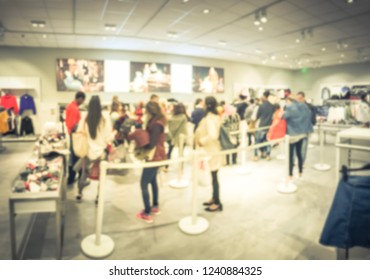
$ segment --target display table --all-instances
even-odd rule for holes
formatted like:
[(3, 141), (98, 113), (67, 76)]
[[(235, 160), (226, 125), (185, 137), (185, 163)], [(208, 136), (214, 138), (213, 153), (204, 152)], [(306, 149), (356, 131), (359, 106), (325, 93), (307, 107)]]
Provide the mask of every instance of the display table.
[[(10, 231), (11, 235), (11, 243), (12, 259), (19, 259), (21, 256), (17, 253), (24, 248), (17, 248), (15, 219), (17, 215), (22, 214), (55, 213), (56, 245), (56, 259), (61, 259), (62, 251), (62, 223), (65, 213), (63, 205), (66, 197), (66, 182), (64, 168), (62, 168), (59, 175), (58, 189), (54, 191), (30, 192), (12, 192), (9, 198)], [(22, 237), (24, 241), (26, 234)], [(21, 242), (23, 245), (25, 242)]]

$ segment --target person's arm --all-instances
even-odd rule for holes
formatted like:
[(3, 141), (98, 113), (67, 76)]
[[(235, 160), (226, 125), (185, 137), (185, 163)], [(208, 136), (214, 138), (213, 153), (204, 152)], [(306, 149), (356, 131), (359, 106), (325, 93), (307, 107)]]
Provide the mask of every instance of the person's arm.
[(159, 140), (160, 135), (164, 132), (164, 127), (162, 125), (158, 124), (154, 124), (151, 130), (150, 135), (150, 143), (145, 147), (152, 150), (157, 144)]

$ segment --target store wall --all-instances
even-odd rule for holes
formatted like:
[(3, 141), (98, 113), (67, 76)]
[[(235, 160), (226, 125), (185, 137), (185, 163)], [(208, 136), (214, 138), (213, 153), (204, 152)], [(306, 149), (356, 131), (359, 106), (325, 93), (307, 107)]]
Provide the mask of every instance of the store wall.
[(301, 71), (294, 71), (292, 75), (293, 81), (293, 89), (298, 90), (296, 91), (302, 90), (310, 97), (313, 99), (314, 104), (321, 104), (321, 87), (324, 85), (347, 83), (351, 84), (354, 83), (361, 83), (365, 82), (370, 84), (370, 63), (360, 63), (356, 64), (341, 65), (315, 69), (308, 69), (306, 73), (304, 73)]
[[(167, 63), (181, 63), (202, 66), (210, 66), (223, 67), (225, 70), (225, 94), (217, 94), (219, 100), (231, 101), (234, 97), (233, 88), (233, 83), (241, 83), (257, 85), (285, 85), (290, 86), (292, 83), (292, 71), (235, 62), (184, 56), (160, 54), (156, 53), (133, 52), (106, 50), (63, 49), (0, 47), (0, 76), (29, 76), (41, 78), (41, 101), (46, 104), (62, 102), (70, 102), (74, 96), (74, 92), (57, 92), (56, 85), (55, 67), (57, 58), (66, 58), (71, 57), (75, 58), (96, 59), (126, 60), (133, 61), (151, 61)], [(150, 94), (136, 93), (119, 93), (121, 101), (134, 102), (149, 99)], [(167, 98), (172, 97), (185, 102), (192, 102), (198, 96), (205, 96), (205, 94), (179, 94), (161, 93), (157, 95)], [(100, 93), (101, 97), (104, 102), (110, 102), (112, 96), (118, 93)]]

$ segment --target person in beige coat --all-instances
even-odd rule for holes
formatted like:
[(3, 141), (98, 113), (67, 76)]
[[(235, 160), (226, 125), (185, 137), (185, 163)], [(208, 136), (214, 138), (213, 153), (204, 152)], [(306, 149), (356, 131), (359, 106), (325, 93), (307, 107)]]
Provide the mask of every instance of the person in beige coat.
[[(204, 149), (208, 155), (213, 153), (221, 151), (221, 145), (219, 140), (221, 123), (221, 119), (218, 115), (217, 110), (217, 100), (212, 96), (208, 96), (205, 100), (206, 111), (206, 115), (201, 121), (195, 132), (195, 140), (196, 148)], [(209, 165), (211, 172), (212, 180), (213, 194), (212, 199), (206, 202), (202, 204), (208, 207), (204, 210), (212, 212), (218, 211), (222, 211), (222, 204), (220, 200), (220, 196), (218, 176), (218, 171), (223, 163), (223, 157), (219, 155), (215, 156), (211, 156), (209, 161)]]

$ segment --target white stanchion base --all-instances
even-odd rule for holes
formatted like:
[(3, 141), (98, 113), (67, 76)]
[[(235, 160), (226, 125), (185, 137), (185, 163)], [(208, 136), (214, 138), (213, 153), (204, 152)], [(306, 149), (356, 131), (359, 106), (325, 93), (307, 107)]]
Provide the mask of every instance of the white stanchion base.
[(285, 160), (286, 157), (285, 154), (280, 154), (275, 157), (279, 160)]
[(174, 179), (169, 182), (169, 186), (173, 188), (185, 188), (189, 186), (189, 181), (183, 179), (179, 180), (178, 179)]
[(308, 147), (310, 149), (315, 148), (315, 145), (311, 144), (309, 144)]
[(180, 220), (179, 225), (180, 230), (187, 234), (192, 235), (198, 235), (203, 233), (207, 230), (209, 226), (209, 222), (204, 218), (197, 216), (194, 225), (192, 222), (192, 216), (188, 216), (190, 217), (186, 217)]
[(110, 255), (113, 252), (114, 248), (114, 242), (109, 236), (105, 235), (101, 235), (101, 240), (100, 245), (96, 245), (96, 235), (92, 234), (83, 239), (81, 243), (81, 249), (83, 253), (87, 256), (91, 258), (97, 259), (101, 259), (106, 257)]
[(318, 164), (314, 164), (313, 167), (315, 169), (319, 171), (326, 171), (330, 170), (331, 166), (328, 164), (320, 163), (316, 163)]
[(285, 183), (280, 183), (277, 187), (278, 192), (279, 192), (283, 194), (289, 194), (294, 193), (296, 192), (298, 188), (297, 187), (294, 183), (291, 182), (287, 183), (283, 182)]
[(246, 175), (252, 173), (252, 169), (248, 166), (246, 165), (242, 165), (238, 167), (236, 171), (238, 173), (236, 174), (242, 175)]

